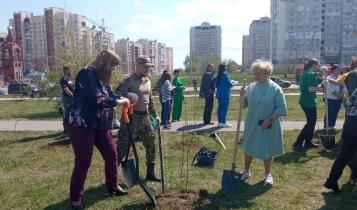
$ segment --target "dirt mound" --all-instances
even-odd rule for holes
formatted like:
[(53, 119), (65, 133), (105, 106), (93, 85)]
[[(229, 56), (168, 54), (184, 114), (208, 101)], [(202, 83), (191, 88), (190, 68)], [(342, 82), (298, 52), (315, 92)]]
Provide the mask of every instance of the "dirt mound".
[(198, 192), (193, 191), (189, 190), (180, 190), (176, 191), (170, 191), (163, 194), (158, 195), (156, 199), (157, 203), (156, 208), (159, 209), (198, 209), (202, 208), (203, 209), (207, 209), (207, 207), (210, 209), (218, 209), (216, 205), (213, 202), (213, 201), (208, 194), (206, 190), (201, 190)]

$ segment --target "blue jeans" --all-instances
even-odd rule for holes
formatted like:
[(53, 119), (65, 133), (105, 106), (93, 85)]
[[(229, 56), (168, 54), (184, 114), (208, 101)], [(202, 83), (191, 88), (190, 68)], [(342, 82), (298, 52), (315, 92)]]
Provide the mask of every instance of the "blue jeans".
[(163, 125), (168, 125), (170, 117), (170, 110), (171, 104), (171, 100), (167, 100), (167, 101), (162, 103), (162, 121)]
[(296, 144), (302, 144), (305, 140), (305, 145), (307, 144), (311, 144), (311, 140), (312, 140), (315, 127), (317, 118), (317, 111), (316, 107), (310, 108), (301, 106), (305, 114), (307, 121), (307, 122), (301, 131), (295, 143)]
[[(338, 100), (329, 99), (327, 100), (328, 104), (328, 126), (331, 127), (335, 127), (335, 125), (339, 111), (341, 107), (342, 101), (342, 99)], [(324, 122), (324, 128), (326, 128), (326, 117), (325, 115)]]
[(228, 99), (218, 99), (218, 104), (217, 113), (218, 119), (218, 123), (226, 123), (226, 118), (228, 110), (230, 100)]

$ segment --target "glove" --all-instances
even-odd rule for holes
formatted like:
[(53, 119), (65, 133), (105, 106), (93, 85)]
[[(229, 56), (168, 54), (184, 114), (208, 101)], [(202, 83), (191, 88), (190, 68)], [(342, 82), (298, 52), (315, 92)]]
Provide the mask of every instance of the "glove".
[(129, 99), (128, 99), (124, 97), (119, 98), (121, 99), (117, 99), (118, 104), (121, 105), (130, 105), (130, 103)]

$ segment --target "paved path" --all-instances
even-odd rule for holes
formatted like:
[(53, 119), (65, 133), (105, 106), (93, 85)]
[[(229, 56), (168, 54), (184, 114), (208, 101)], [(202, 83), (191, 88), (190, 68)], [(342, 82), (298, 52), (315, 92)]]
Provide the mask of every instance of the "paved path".
[[(50, 98), (38, 98), (22, 97), (14, 98), (4, 97), (0, 97), (0, 101), (25, 101), (23, 100), (30, 101), (43, 101), (52, 100), (56, 100), (60, 99), (58, 97)], [(299, 93), (285, 93), (285, 96), (298, 96), (301, 94)], [(185, 93), (185, 97), (189, 98), (194, 97), (198, 97), (198, 95), (188, 94), (187, 96)], [(240, 95), (238, 94), (232, 94), (232, 97), (236, 97)], [(158, 95), (154, 95), (153, 98), (159, 97)], [(322, 93), (317, 93), (317, 95), (322, 95)]]
[[(16, 120), (14, 119), (12, 120), (0, 120), (0, 131), (61, 131), (63, 127), (62, 126), (62, 121), (56, 120), (32, 120), (20, 119)], [(195, 130), (198, 132), (226, 131), (236, 131), (236, 122), (232, 121), (228, 122), (233, 126), (230, 128), (217, 128), (217, 122), (213, 125), (205, 125), (200, 122), (194, 123), (193, 121), (189, 121), (187, 125), (182, 121), (178, 122), (172, 123), (172, 129), (167, 131), (173, 132), (176, 131), (186, 131), (190, 130), (191, 131)], [(284, 121), (283, 126), (284, 130), (302, 129), (306, 121)], [(343, 124), (343, 120), (338, 120), (336, 123), (336, 128), (341, 129)], [(323, 122), (319, 120), (318, 125), (320, 127), (316, 126), (316, 129), (323, 127)], [(243, 130), (244, 128), (244, 121), (240, 129)]]

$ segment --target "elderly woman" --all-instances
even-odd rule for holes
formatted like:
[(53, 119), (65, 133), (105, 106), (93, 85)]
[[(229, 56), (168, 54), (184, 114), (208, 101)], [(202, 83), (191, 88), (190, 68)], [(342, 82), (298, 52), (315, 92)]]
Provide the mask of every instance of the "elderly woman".
[[(271, 174), (272, 156), (283, 154), (283, 133), (281, 116), (287, 116), (287, 110), (285, 97), (281, 88), (269, 78), (273, 70), (273, 66), (271, 62), (262, 60), (258, 60), (253, 63), (252, 68), (256, 81), (248, 87), (246, 96), (245, 97), (245, 107), (248, 107), (248, 114), (245, 125), (243, 147), (245, 154), (245, 168), (241, 172), (241, 180), (248, 178), (251, 174), (249, 170), (253, 157), (263, 160), (265, 169), (265, 180), (264, 185), (273, 185), (273, 178)], [(245, 90), (241, 89), (240, 93), (242, 94)]]
[(118, 196), (128, 194), (117, 183), (117, 158), (116, 145), (111, 135), (114, 107), (120, 105), (129, 104), (129, 100), (123, 97), (119, 98), (114, 94), (110, 86), (112, 72), (120, 63), (119, 57), (112, 50), (103, 50), (97, 56), (93, 62), (88, 66), (81, 69), (77, 75), (75, 81), (75, 89), (72, 103), (65, 118), (65, 122), (68, 127), (68, 131), (75, 158), (74, 159), (74, 166), (71, 179), (70, 188), (70, 198), (73, 209), (83, 209), (82, 200), (84, 192), (84, 184), (91, 161), (93, 152), (93, 147), (96, 146), (104, 159), (106, 187), (109, 193), (112, 195)]

